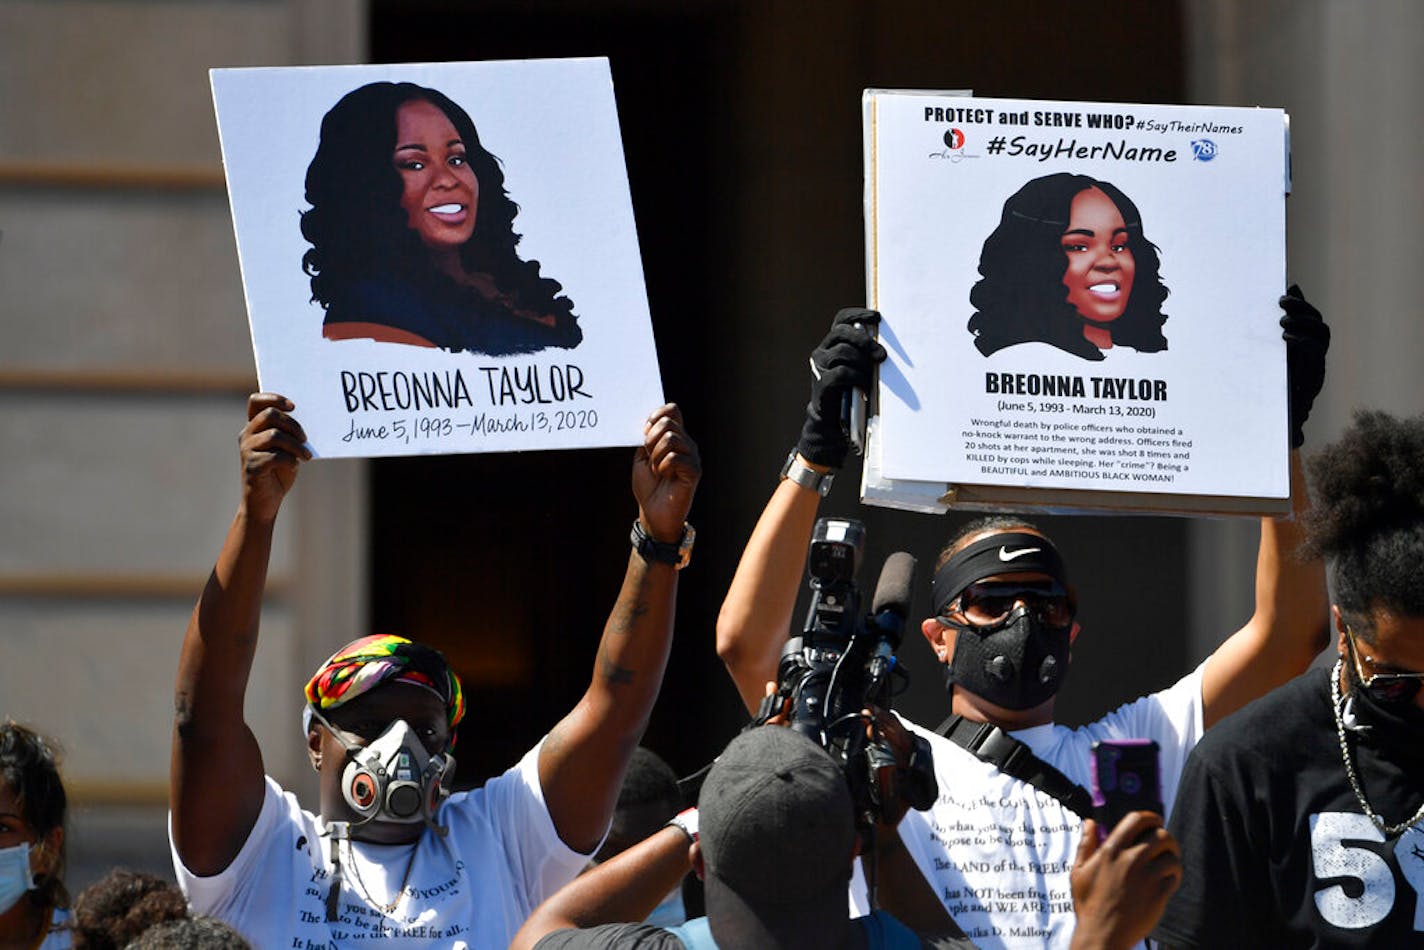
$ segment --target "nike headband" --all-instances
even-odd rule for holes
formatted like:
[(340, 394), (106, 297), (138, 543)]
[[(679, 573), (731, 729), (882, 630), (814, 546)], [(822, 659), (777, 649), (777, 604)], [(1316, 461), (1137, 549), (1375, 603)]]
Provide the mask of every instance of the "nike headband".
[(937, 570), (932, 585), (932, 600), (936, 616), (943, 615), (946, 608), (969, 585), (987, 577), (1009, 573), (1041, 573), (1049, 576), (1066, 589), (1068, 585), (1063, 561), (1053, 544), (1040, 535), (1017, 532), (1006, 532), (992, 535), (973, 543), (956, 553)]

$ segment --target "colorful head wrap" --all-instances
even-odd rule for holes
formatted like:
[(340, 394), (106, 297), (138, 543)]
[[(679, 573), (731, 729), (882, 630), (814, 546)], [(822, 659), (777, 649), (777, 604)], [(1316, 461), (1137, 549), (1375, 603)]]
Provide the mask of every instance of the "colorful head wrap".
[(321, 666), (305, 687), (305, 697), (311, 706), (323, 712), (339, 707), (387, 682), (403, 682), (421, 686), (436, 694), (445, 703), (450, 727), (454, 728), (465, 715), (465, 703), (459, 679), (439, 651), (399, 636), (373, 635), (355, 640), (338, 650)]

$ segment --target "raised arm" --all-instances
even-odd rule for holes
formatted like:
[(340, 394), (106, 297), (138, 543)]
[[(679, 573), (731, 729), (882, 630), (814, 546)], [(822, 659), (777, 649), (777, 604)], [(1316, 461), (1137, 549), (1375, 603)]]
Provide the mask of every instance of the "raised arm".
[[(677, 580), (676, 566), (655, 559), (647, 560), (636, 551), (630, 554), (623, 586), (602, 634), (590, 686), (574, 709), (554, 727), (542, 746), (539, 762), (540, 781), (552, 820), (562, 840), (575, 851), (592, 852), (608, 826), (631, 752), (641, 738), (660, 686), (671, 643)], [(702, 469), (697, 447), (684, 430), (680, 411), (672, 404), (657, 409), (645, 426), (644, 443), (634, 457), (632, 483), (643, 531), (655, 541), (676, 546), (683, 536), (686, 519)]]
[(514, 937), (509, 950), (527, 950), (548, 934), (561, 929), (591, 927), (603, 924), (643, 921), (692, 868), (691, 851), (686, 833), (669, 825), (611, 859), (586, 872), (558, 891), (539, 906)]
[[(806, 553), (821, 498), (817, 492), (784, 478), (776, 489), (758, 521), (740, 559), (717, 619), (716, 648), (749, 712), (755, 713), (768, 682), (776, 681), (779, 656), (787, 639), (800, 581), (804, 571)], [(822, 465), (816, 471), (829, 471)]]
[(1256, 574), (1255, 611), (1247, 624), (1225, 641), (1206, 662), (1202, 684), (1204, 725), (1208, 727), (1254, 699), (1303, 672), (1328, 641), (1328, 597), (1322, 560), (1301, 561), (1296, 554), (1303, 538), (1299, 521), (1310, 505), (1298, 450), (1304, 441), (1303, 426), (1323, 383), (1330, 332), (1319, 312), (1303, 299), (1296, 285), (1279, 302), (1285, 313), (1280, 321), (1287, 346), (1290, 422), (1290, 477), (1293, 514), (1287, 519), (1262, 519)]
[(1329, 608), (1323, 562), (1299, 560), (1294, 554), (1303, 539), (1299, 519), (1309, 505), (1297, 451), (1291, 453), (1292, 519), (1262, 519), (1256, 572), (1255, 611), (1248, 622), (1218, 647), (1205, 664), (1202, 684), (1204, 725), (1208, 727), (1253, 700), (1304, 671), (1328, 641)]
[(239, 438), (243, 482), (240, 503), (214, 567), (189, 622), (180, 654), (176, 686), (170, 788), (173, 839), (185, 867), (199, 875), (212, 875), (228, 867), (256, 822), (263, 798), (263, 765), (257, 742), (243, 718), (243, 701), (257, 643), (260, 612), (276, 516), (282, 501), (295, 479), (299, 463), (311, 457), (300, 425), (289, 414), (294, 405), (283, 396), (263, 393), (248, 397), (248, 421)]
[[(776, 489), (748, 541), (717, 620), (717, 651), (727, 668), (747, 709), (754, 714), (768, 681), (774, 681), (781, 651), (787, 638), (810, 539), (820, 501), (819, 491), (786, 477)], [(796, 450), (796, 464), (817, 474), (831, 473), (844, 463), (849, 447), (840, 419), (843, 396), (856, 388), (869, 392), (876, 365), (886, 354), (871, 334), (880, 317), (875, 311), (847, 308), (837, 313), (831, 330), (811, 356), (813, 384), (806, 420)]]

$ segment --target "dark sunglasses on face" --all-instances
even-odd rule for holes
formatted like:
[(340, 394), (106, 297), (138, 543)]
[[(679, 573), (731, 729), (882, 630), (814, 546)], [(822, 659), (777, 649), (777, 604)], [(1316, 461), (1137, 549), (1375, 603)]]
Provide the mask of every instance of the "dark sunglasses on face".
[(1384, 703), (1407, 703), (1413, 701), (1424, 682), (1424, 672), (1390, 672), (1367, 675), (1363, 667), (1363, 661), (1375, 662), (1370, 658), (1362, 655), (1352, 629), (1346, 624), (1346, 640), (1358, 681), (1358, 686), (1369, 694), (1371, 698)]
[[(1077, 609), (1063, 586), (1051, 581), (1035, 582), (976, 582), (968, 586), (956, 599), (958, 611), (972, 626), (991, 627), (1006, 621), (1020, 602), (1031, 612), (1053, 627), (1068, 626), (1073, 620)], [(953, 602), (948, 609), (955, 610)]]

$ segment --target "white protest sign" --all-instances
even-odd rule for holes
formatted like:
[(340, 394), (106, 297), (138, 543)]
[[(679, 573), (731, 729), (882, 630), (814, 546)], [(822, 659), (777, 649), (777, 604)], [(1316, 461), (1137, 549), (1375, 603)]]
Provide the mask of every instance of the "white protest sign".
[(1288, 497), (1285, 354), (1277, 300), (1285, 288), (1284, 197), (1288, 189), (1285, 115), (1278, 110), (1027, 101), (872, 91), (866, 93), (868, 274), (871, 304), (884, 313), (880, 339), (890, 354), (880, 373), (877, 472), (886, 481), (1273, 499)]
[(212, 83), (260, 386), (289, 396), (318, 456), (368, 456), (639, 445), (642, 421), (663, 400), (608, 63), (604, 58), (507, 62), (212, 70)]

